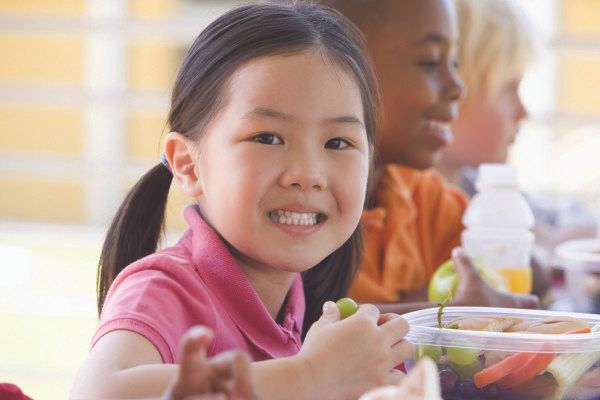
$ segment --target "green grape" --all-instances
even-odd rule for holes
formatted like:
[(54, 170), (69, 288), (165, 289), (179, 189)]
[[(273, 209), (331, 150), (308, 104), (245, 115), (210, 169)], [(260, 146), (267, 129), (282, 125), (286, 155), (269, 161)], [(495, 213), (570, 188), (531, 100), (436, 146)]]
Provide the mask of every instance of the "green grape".
[(354, 314), (358, 309), (358, 305), (353, 299), (349, 298), (342, 298), (335, 302), (340, 312), (340, 319), (342, 320)]
[(450, 366), (459, 376), (462, 380), (467, 379), (472, 379), (474, 374), (478, 372), (482, 369), (481, 363), (476, 358), (476, 361), (470, 364), (464, 365), (457, 364), (451, 362)]
[(464, 348), (454, 347), (446, 347), (446, 353), (449, 360), (454, 363), (460, 365), (468, 365), (476, 362), (479, 354), (479, 350), (475, 349)]
[(416, 351), (416, 360), (420, 360), (424, 357), (428, 357), (432, 359), (436, 363), (438, 363), (442, 355), (442, 349), (440, 346), (430, 345), (418, 345)]

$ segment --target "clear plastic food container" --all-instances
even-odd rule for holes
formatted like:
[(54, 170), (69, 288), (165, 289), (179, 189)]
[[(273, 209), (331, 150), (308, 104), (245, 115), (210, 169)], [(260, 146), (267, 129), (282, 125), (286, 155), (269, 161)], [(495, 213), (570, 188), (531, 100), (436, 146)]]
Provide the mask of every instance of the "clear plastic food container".
[(568, 241), (563, 243), (556, 248), (555, 252), (557, 259), (557, 266), (565, 270), (565, 276), (566, 286), (569, 297), (573, 301), (574, 310), (585, 312), (600, 313), (600, 239), (578, 239)]
[[(579, 400), (600, 399), (600, 315), (549, 311), (484, 307), (445, 307), (442, 316), (442, 329), (438, 323), (438, 308), (421, 310), (403, 315), (410, 325), (410, 331), (405, 338), (415, 345), (414, 358), (407, 361), (406, 366), (409, 371), (418, 359), (427, 355), (435, 361), (440, 371), (440, 381), (443, 398), (447, 400), (465, 399), (540, 400), (575, 399)], [(578, 328), (570, 331), (578, 333), (547, 334), (543, 333), (466, 330), (447, 325), (458, 318), (466, 318), (459, 322), (462, 327), (478, 318), (485, 320), (490, 317), (497, 320), (534, 328), (555, 326), (550, 322), (569, 318), (578, 320)], [(514, 325), (511, 329), (522, 329)]]

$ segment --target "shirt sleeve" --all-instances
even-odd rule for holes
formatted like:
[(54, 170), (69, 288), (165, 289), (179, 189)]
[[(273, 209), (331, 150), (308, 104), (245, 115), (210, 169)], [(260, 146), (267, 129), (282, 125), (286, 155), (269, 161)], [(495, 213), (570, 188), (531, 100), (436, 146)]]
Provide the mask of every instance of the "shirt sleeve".
[[(124, 277), (118, 276), (111, 287), (103, 308), (99, 327), (92, 340), (92, 347), (107, 333), (117, 330), (127, 330), (142, 335), (156, 347), (165, 363), (176, 363), (179, 339), (188, 328), (195, 324), (202, 324), (208, 326), (213, 326), (215, 322), (210, 319), (209, 301), (202, 302), (203, 293), (191, 293), (189, 282), (191, 276), (180, 268), (176, 268), (172, 271), (150, 268), (131, 273), (123, 271)], [(194, 303), (189, 301), (195, 299)]]

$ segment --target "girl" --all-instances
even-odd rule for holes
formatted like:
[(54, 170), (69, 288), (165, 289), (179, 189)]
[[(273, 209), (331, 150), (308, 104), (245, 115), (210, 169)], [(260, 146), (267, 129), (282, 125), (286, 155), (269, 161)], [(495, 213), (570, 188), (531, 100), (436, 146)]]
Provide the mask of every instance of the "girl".
[[(173, 132), (165, 138), (164, 161), (153, 168), (132, 188), (110, 227), (100, 260), (98, 290), (100, 325), (92, 341), (92, 349), (76, 379), (71, 394), (73, 398), (158, 396), (177, 373), (176, 345), (184, 332), (193, 325), (203, 325), (214, 331), (214, 339), (208, 347), (208, 356), (232, 349), (245, 350), (251, 357), (259, 399), (356, 398), (368, 388), (399, 379), (391, 369), (409, 356), (412, 347), (402, 340), (409, 326), (396, 315), (382, 314), (372, 305), (362, 306), (356, 314), (341, 322), (333, 300), (345, 294), (361, 252), (357, 227), (364, 201), (371, 160), (375, 116), (373, 82), (354, 33), (341, 16), (315, 5), (300, 2), (289, 4), (261, 4), (240, 7), (220, 17), (200, 34), (185, 57), (173, 90), (169, 124)], [(167, 193), (173, 176), (195, 203), (183, 211), (190, 228), (175, 246), (154, 253), (162, 225)]]
[[(461, 220), (468, 200), (460, 190), (450, 185), (436, 172), (428, 170), (440, 156), (442, 150), (452, 139), (451, 123), (458, 117), (458, 104), (464, 94), (464, 84), (458, 74), (456, 60), (459, 38), (452, 0), (395, 1), (332, 0), (336, 7), (362, 30), (366, 37), (380, 82), (383, 102), (383, 120), (378, 132), (376, 183), (371, 206), (364, 214), (365, 255), (359, 274), (350, 291), (351, 297), (364, 302), (381, 303), (380, 309), (399, 313), (434, 306), (426, 301), (426, 291), (429, 280), (440, 264), (451, 257), (452, 249), (460, 244)], [(531, 308), (537, 306), (537, 298), (530, 296), (515, 296), (497, 292), (485, 285), (468, 258), (458, 249), (453, 259), (461, 279), (453, 305), (484, 305)]]

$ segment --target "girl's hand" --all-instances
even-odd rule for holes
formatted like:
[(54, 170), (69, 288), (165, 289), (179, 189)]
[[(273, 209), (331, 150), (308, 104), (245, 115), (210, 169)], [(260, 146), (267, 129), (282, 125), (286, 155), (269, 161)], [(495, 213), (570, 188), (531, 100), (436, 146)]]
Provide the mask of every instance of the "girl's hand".
[(341, 399), (356, 399), (364, 392), (374, 387), (398, 383), (402, 376), (401, 372), (392, 369), (412, 355), (413, 349), (411, 344), (403, 340), (409, 328), (407, 321), (395, 314), (381, 314), (375, 306), (368, 304), (362, 305), (356, 313), (341, 321), (338, 308), (332, 301), (324, 304), (322, 317), (310, 328), (298, 357), (304, 363), (310, 378), (310, 384), (315, 386), (323, 399), (330, 397)]
[(465, 253), (461, 247), (453, 249), (452, 257), (456, 271), (458, 275), (458, 284), (455, 297), (451, 304), (454, 306), (486, 306), (516, 308), (539, 308), (539, 297), (532, 295), (526, 295), (500, 292), (492, 288), (484, 282), (469, 258)]
[(208, 360), (206, 354), (206, 349), (213, 336), (212, 331), (204, 327), (193, 327), (182, 337), (180, 345), (180, 357), (181, 363), (178, 375), (163, 396), (163, 400), (224, 400), (228, 399), (245, 400), (256, 400), (251, 370), (251, 364), (247, 355), (239, 351), (224, 352)]

